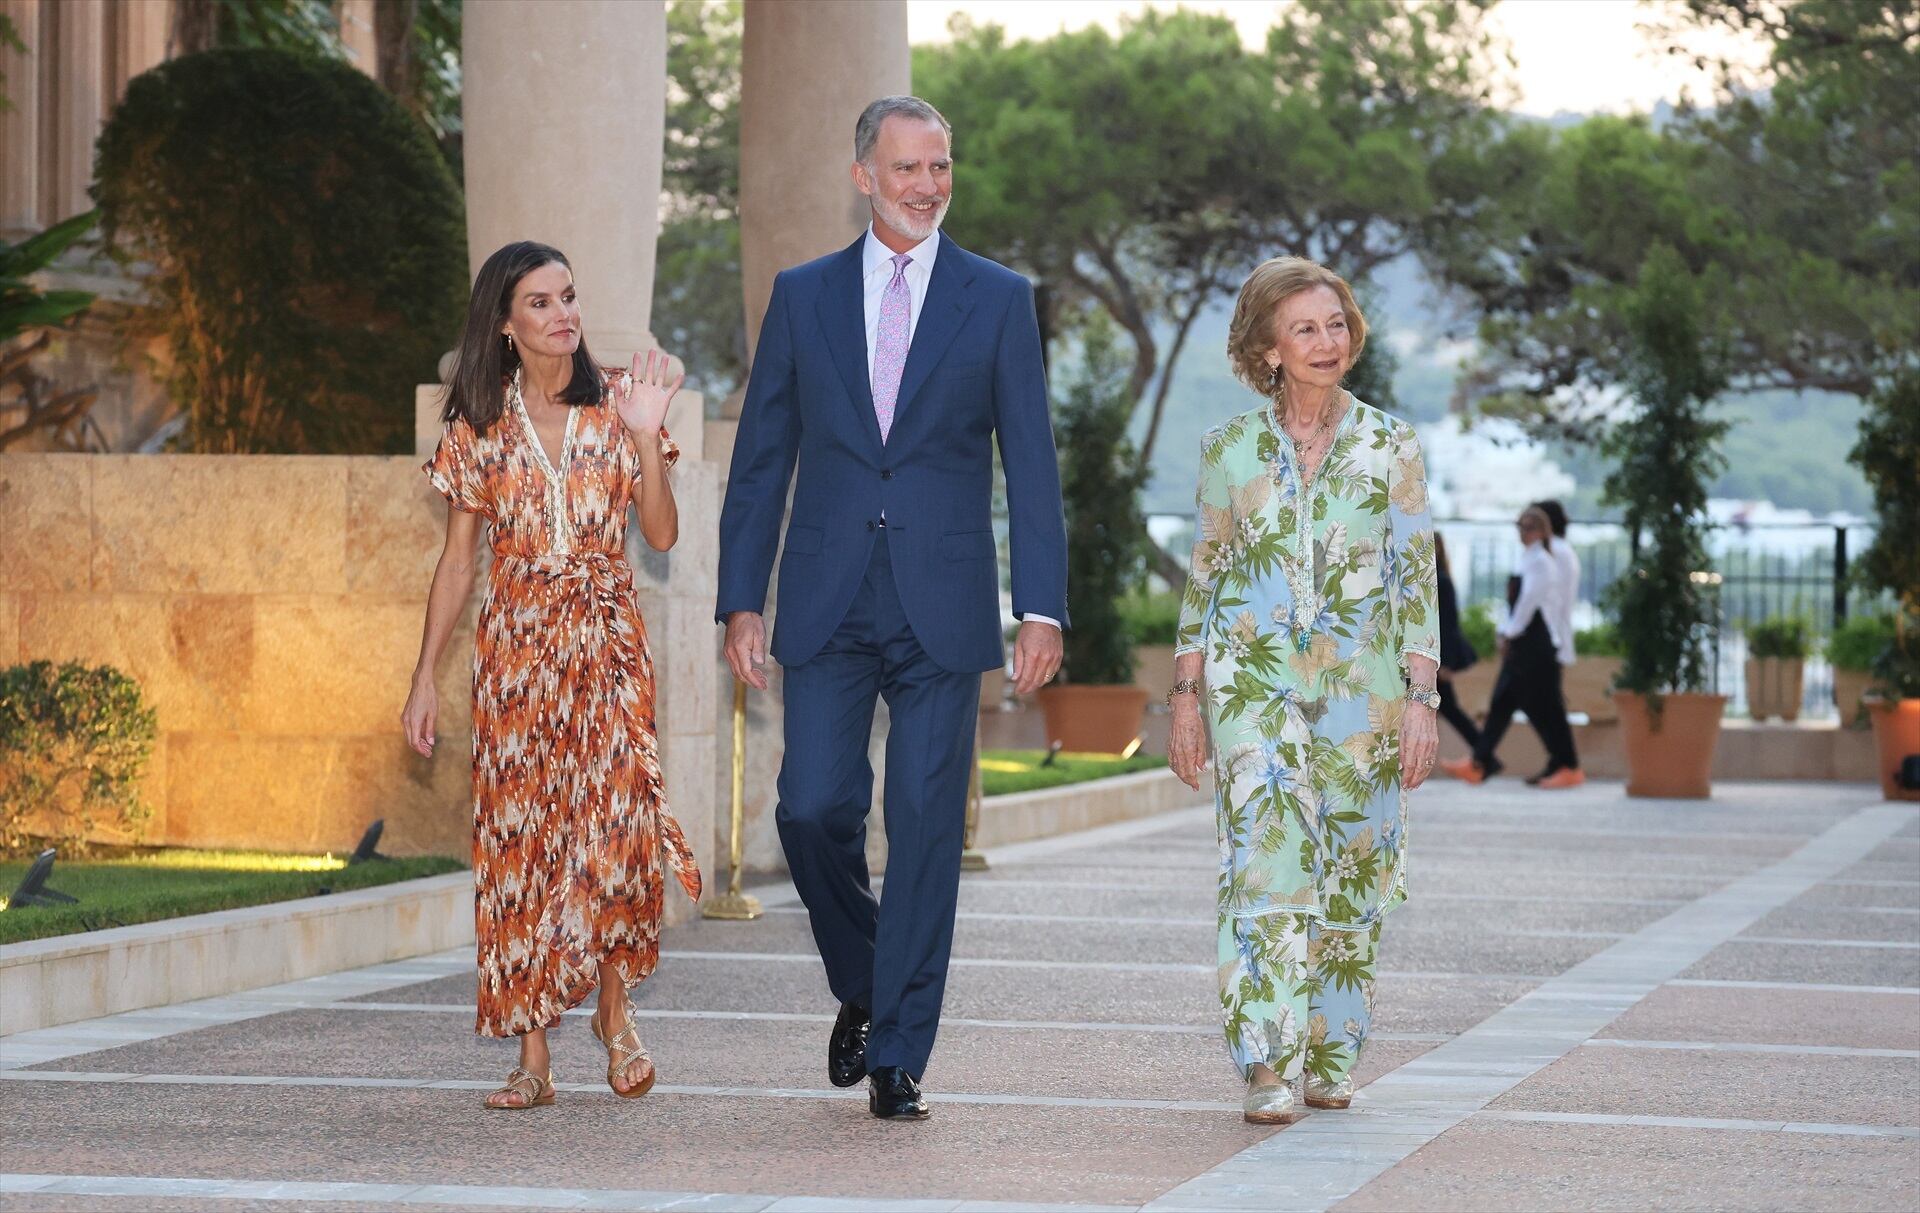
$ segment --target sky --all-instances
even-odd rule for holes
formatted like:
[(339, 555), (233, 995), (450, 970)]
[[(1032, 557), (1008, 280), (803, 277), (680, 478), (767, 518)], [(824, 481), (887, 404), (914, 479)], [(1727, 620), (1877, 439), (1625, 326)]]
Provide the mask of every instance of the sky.
[[(1650, 15), (1636, 0), (1505, 0), (1494, 10), (1493, 23), (1504, 33), (1518, 61), (1514, 76), (1519, 91), (1518, 112), (1545, 117), (1563, 111), (1580, 113), (1646, 111), (1662, 101), (1677, 101), (1685, 88), (1699, 101), (1711, 97), (1710, 78), (1680, 59), (1656, 51), (1636, 26)], [(963, 11), (977, 23), (1002, 25), (1012, 38), (1040, 38), (1097, 23), (1116, 30), (1121, 17), (1150, 7), (1168, 9), (1181, 6), (1157, 0), (908, 0), (909, 38), (915, 43), (944, 41), (950, 16)], [(1185, 8), (1230, 14), (1250, 43), (1260, 42), (1280, 5), (1272, 0), (1186, 0)], [(1699, 49), (1744, 51), (1742, 59), (1753, 62), (1754, 54), (1726, 39), (1698, 42)]]

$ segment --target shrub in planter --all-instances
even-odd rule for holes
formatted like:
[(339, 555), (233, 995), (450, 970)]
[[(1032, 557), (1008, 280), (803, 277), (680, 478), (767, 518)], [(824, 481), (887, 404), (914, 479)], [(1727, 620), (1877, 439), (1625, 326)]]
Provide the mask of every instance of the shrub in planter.
[(1893, 616), (1889, 613), (1856, 614), (1835, 629), (1827, 640), (1826, 653), (1834, 671), (1834, 695), (1842, 726), (1864, 725), (1862, 700), (1872, 685), (1874, 664), (1881, 654), (1891, 647), (1894, 637)]
[(458, 334), (468, 281), (462, 195), (426, 128), (368, 76), (345, 63), (279, 50), (248, 48), (186, 54), (135, 78), (99, 137), (94, 192), (104, 231), (123, 256), (151, 267), (142, 277), (149, 299), (129, 322), (129, 345), (157, 337), (164, 346), (167, 393), (188, 417), (184, 446), (195, 453), (372, 454), (411, 450), (415, 386), (436, 380), (438, 358)]
[(1707, 643), (1719, 616), (1703, 529), (1708, 487), (1725, 463), (1716, 447), (1728, 424), (1710, 414), (1711, 404), (1727, 384), (1721, 343), (1701, 328), (1703, 290), (1678, 254), (1662, 244), (1647, 253), (1625, 310), (1631, 341), (1623, 363), (1638, 413), (1614, 426), (1603, 447), (1616, 463), (1603, 488), (1606, 502), (1621, 506), (1628, 529), (1641, 537), (1633, 560), (1605, 594), (1625, 652), (1616, 685), (1630, 772), (1628, 795), (1703, 797), (1710, 794), (1710, 773), (1725, 697), (1705, 693), (1712, 672)]
[(1061, 741), (1068, 750), (1118, 752), (1139, 733), (1148, 695), (1133, 685), (1133, 636), (1123, 617), (1121, 603), (1144, 577), (1147, 533), (1139, 497), (1148, 477), (1126, 435), (1129, 415), (1125, 386), (1129, 369), (1110, 324), (1094, 322), (1084, 328), (1082, 367), (1065, 383), (1065, 398), (1055, 412), (1068, 543), (1068, 596), (1073, 624), (1064, 635), (1063, 686), (1043, 688), (1039, 696), (1046, 718), (1049, 741)]
[(113, 667), (38, 661), (0, 670), (0, 847), (15, 853), (37, 839), (80, 849), (103, 827), (136, 838), (149, 813), (137, 794), (138, 779), (151, 753), (156, 733), (156, 715), (134, 680)]
[(1170, 591), (1156, 594), (1142, 592), (1129, 595), (1121, 601), (1121, 616), (1132, 643), (1135, 668), (1133, 682), (1135, 686), (1147, 692), (1151, 702), (1166, 692), (1174, 680), (1176, 638), (1181, 596)]
[(1906, 757), (1920, 755), (1920, 541), (1920, 478), (1914, 471), (1920, 464), (1920, 367), (1909, 359), (1891, 373), (1869, 400), (1859, 439), (1849, 456), (1862, 470), (1874, 497), (1877, 522), (1875, 538), (1857, 565), (1862, 584), (1891, 596), (1895, 602), (1893, 635), (1874, 661), (1873, 674), (1881, 702), (1868, 705), (1879, 754), (1879, 775), (1887, 798), (1920, 800), (1920, 787), (1902, 787), (1894, 774)]
[(1782, 616), (1752, 624), (1745, 630), (1749, 655), (1744, 667), (1750, 716), (1756, 721), (1775, 716), (1789, 723), (1797, 719), (1802, 695), (1804, 662), (1808, 652), (1809, 622), (1798, 616)]

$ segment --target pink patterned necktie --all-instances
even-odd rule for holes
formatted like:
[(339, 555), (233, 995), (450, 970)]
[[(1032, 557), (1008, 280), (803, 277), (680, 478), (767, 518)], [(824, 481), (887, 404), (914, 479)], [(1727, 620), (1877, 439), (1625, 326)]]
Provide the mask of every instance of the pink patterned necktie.
[(904, 277), (905, 269), (912, 259), (908, 253), (893, 256), (894, 273), (882, 296), (879, 309), (871, 387), (879, 429), (884, 445), (893, 422), (898, 392), (910, 344), (910, 291)]

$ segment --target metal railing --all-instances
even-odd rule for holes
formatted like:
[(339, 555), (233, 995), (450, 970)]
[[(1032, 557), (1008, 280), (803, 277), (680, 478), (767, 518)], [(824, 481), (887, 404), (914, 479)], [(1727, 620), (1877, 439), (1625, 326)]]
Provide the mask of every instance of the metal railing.
[[(1719, 613), (1712, 639), (1713, 690), (1728, 696), (1728, 715), (1748, 715), (1745, 690), (1746, 628), (1765, 620), (1800, 615), (1809, 624), (1810, 654), (1805, 666), (1802, 719), (1833, 718), (1833, 670), (1823, 651), (1836, 625), (1877, 603), (1850, 584), (1847, 562), (1870, 542), (1874, 528), (1863, 523), (1710, 523), (1707, 536)], [(1462, 611), (1477, 603), (1488, 603), (1498, 621), (1505, 613), (1507, 579), (1518, 567), (1521, 545), (1511, 521), (1437, 519), (1434, 526), (1445, 538)], [(1575, 615), (1576, 629), (1602, 622), (1600, 605), (1606, 588), (1630, 565), (1634, 539), (1619, 522), (1574, 520), (1568, 536), (1581, 560), (1581, 583)], [(1192, 541), (1191, 517), (1151, 514), (1148, 521), (1157, 540), (1170, 551), (1185, 551)]]

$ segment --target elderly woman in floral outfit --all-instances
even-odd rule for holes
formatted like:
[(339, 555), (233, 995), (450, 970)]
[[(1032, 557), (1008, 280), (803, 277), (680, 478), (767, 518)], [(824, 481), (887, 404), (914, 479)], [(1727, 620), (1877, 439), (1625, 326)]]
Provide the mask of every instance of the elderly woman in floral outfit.
[(1198, 790), (1200, 771), (1212, 765), (1222, 863), (1218, 896), (1220, 990), (1228, 1048), (1247, 1083), (1246, 1120), (1282, 1124), (1293, 1117), (1293, 1084), (1302, 1078), (1309, 1107), (1346, 1107), (1354, 1094), (1354, 1067), (1371, 1025), (1375, 954), (1384, 915), (1405, 899), (1407, 793), (1430, 773), (1437, 748), (1437, 620), (1435, 563), (1421, 450), (1410, 425), (1352, 397), (1340, 384), (1364, 350), (1366, 322), (1346, 281), (1315, 262), (1285, 256), (1259, 265), (1241, 289), (1228, 341), (1235, 373), (1269, 400), (1207, 433), (1202, 442), (1196, 541), (1181, 611), (1170, 757), (1175, 773)]

